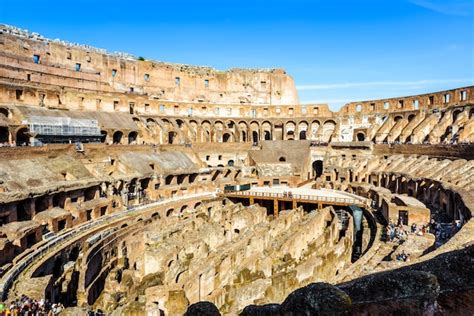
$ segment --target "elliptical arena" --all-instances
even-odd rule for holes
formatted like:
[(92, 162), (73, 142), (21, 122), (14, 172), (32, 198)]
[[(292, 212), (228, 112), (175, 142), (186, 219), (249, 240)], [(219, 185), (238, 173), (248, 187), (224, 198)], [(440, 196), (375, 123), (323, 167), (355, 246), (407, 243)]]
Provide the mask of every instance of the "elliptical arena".
[(275, 314), (295, 310), (294, 298), (306, 290), (335, 310), (350, 314), (403, 312), (412, 313), (465, 313), (474, 311), (473, 230), (474, 190), (474, 86), (414, 96), (348, 103), (338, 112), (331, 112), (326, 104), (300, 104), (293, 80), (283, 69), (235, 69), (220, 71), (207, 67), (165, 63), (47, 38), (9, 26), (0, 26), (0, 250), (0, 298), (8, 303), (22, 295), (64, 304), (69, 312), (101, 310), (108, 314), (180, 315), (192, 304), (209, 300), (225, 315), (244, 315), (273, 310)]

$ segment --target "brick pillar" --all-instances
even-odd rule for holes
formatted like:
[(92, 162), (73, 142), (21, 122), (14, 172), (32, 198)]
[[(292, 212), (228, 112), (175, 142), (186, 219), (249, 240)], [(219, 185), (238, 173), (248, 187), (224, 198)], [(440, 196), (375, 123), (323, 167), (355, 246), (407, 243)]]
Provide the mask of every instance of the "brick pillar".
[(279, 203), (278, 199), (274, 199), (274, 216), (276, 219), (279, 215)]

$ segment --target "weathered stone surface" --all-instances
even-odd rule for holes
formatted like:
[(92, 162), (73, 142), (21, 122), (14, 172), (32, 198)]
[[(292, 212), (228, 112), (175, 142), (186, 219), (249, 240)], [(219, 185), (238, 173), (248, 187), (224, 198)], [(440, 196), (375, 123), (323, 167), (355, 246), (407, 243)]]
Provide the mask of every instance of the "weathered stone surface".
[(281, 314), (290, 316), (305, 315), (349, 315), (351, 306), (351, 298), (346, 293), (334, 286), (326, 283), (314, 283), (297, 290), (290, 294), (281, 305)]
[(185, 316), (221, 316), (220, 312), (214, 304), (210, 302), (200, 302), (190, 305), (184, 315)]

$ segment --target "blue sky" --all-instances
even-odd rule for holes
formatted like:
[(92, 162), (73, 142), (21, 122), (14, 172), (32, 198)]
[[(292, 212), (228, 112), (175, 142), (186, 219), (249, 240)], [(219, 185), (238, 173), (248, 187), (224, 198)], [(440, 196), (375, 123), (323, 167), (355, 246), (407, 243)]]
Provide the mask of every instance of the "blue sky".
[(131, 1), (63, 1), (40, 1), (0, 0), (0, 23), (10, 24), (56, 38), (92, 45), (112, 51), (122, 51), (155, 60), (211, 66), (222, 70), (235, 67), (267, 68), (272, 67), (285, 68), (294, 79), (299, 91), (300, 101), (304, 103), (318, 102), (330, 104), (332, 109), (337, 110), (342, 104), (351, 101), (416, 94), (474, 84), (474, 0), (324, 0), (269, 0)]

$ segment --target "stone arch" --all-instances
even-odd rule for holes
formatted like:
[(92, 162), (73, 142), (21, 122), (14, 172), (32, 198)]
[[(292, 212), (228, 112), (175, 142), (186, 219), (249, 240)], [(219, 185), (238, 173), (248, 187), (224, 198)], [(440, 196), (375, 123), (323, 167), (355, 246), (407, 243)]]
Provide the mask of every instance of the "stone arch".
[(258, 144), (259, 140), (259, 135), (258, 131), (254, 131), (256, 130), (252, 131), (252, 138), (253, 144)]
[(123, 132), (121, 131), (116, 131), (115, 133), (114, 131), (113, 138), (113, 144), (121, 144), (123, 136)]
[(264, 140), (272, 140), (271, 136), (271, 132), (267, 130), (265, 130), (264, 133)]
[(222, 140), (224, 143), (229, 142), (233, 142), (233, 135), (229, 132), (225, 132), (222, 137)]
[(29, 145), (29, 141), (28, 128), (24, 127), (18, 130), (16, 134), (16, 145), (18, 146)]
[(323, 161), (321, 160), (315, 160), (314, 162), (313, 160), (312, 166), (315, 178), (319, 178), (322, 175), (323, 171)]
[(168, 134), (168, 144), (176, 144), (177, 142), (177, 133), (174, 131), (169, 131)]
[(8, 127), (1, 126), (0, 129), (0, 144), (3, 143), (9, 143), (10, 137), (10, 135)]
[(410, 114), (408, 117), (408, 122), (410, 122), (417, 116), (414, 114)]
[(336, 127), (336, 122), (333, 120), (328, 120), (324, 122), (323, 126), (322, 137), (322, 141), (325, 142), (330, 142), (332, 137), (332, 135)]
[(10, 117), (10, 113), (9, 109), (4, 107), (0, 107), (0, 116), (5, 116), (3, 117), (8, 118)]
[(128, 144), (131, 144), (136, 143), (138, 137), (138, 133), (135, 131), (131, 131), (128, 135)]
[(203, 137), (202, 141), (209, 142), (211, 141), (211, 123), (207, 120), (206, 120), (201, 123), (201, 126)]
[(306, 140), (307, 138), (307, 134), (309, 126), (308, 122), (304, 121), (300, 121), (298, 124), (298, 135), (300, 140)]
[(394, 117), (394, 121), (397, 122), (403, 119), (403, 116), (399, 115), (398, 115)]
[(261, 126), (262, 126), (262, 128), (263, 136), (264, 140), (272, 140), (272, 124), (268, 121), (264, 121)]
[(104, 143), (106, 142), (108, 134), (108, 132), (104, 130), (101, 130), (101, 142)]
[(361, 132), (358, 132), (356, 135), (356, 137), (357, 141), (362, 142), (360, 141), (365, 141), (366, 137), (365, 133)]
[(176, 123), (179, 129), (183, 128), (184, 124), (185, 125), (183, 120), (181, 119), (176, 119)]
[(459, 114), (461, 114), (463, 111), (463, 109), (458, 109), (460, 108), (453, 110), (452, 114), (453, 122), (454, 123), (455, 123), (457, 118), (458, 118)]
[(173, 215), (174, 211), (174, 210), (175, 209), (171, 208), (167, 210), (166, 213), (166, 217), (169, 217)]
[(246, 142), (248, 139), (248, 124), (244, 121), (240, 121), (238, 124), (239, 134), (241, 143), (242, 142)]
[(296, 123), (292, 121), (287, 121), (285, 125), (285, 133), (286, 131), (285, 139), (288, 140), (293, 140), (295, 139), (296, 127)]

